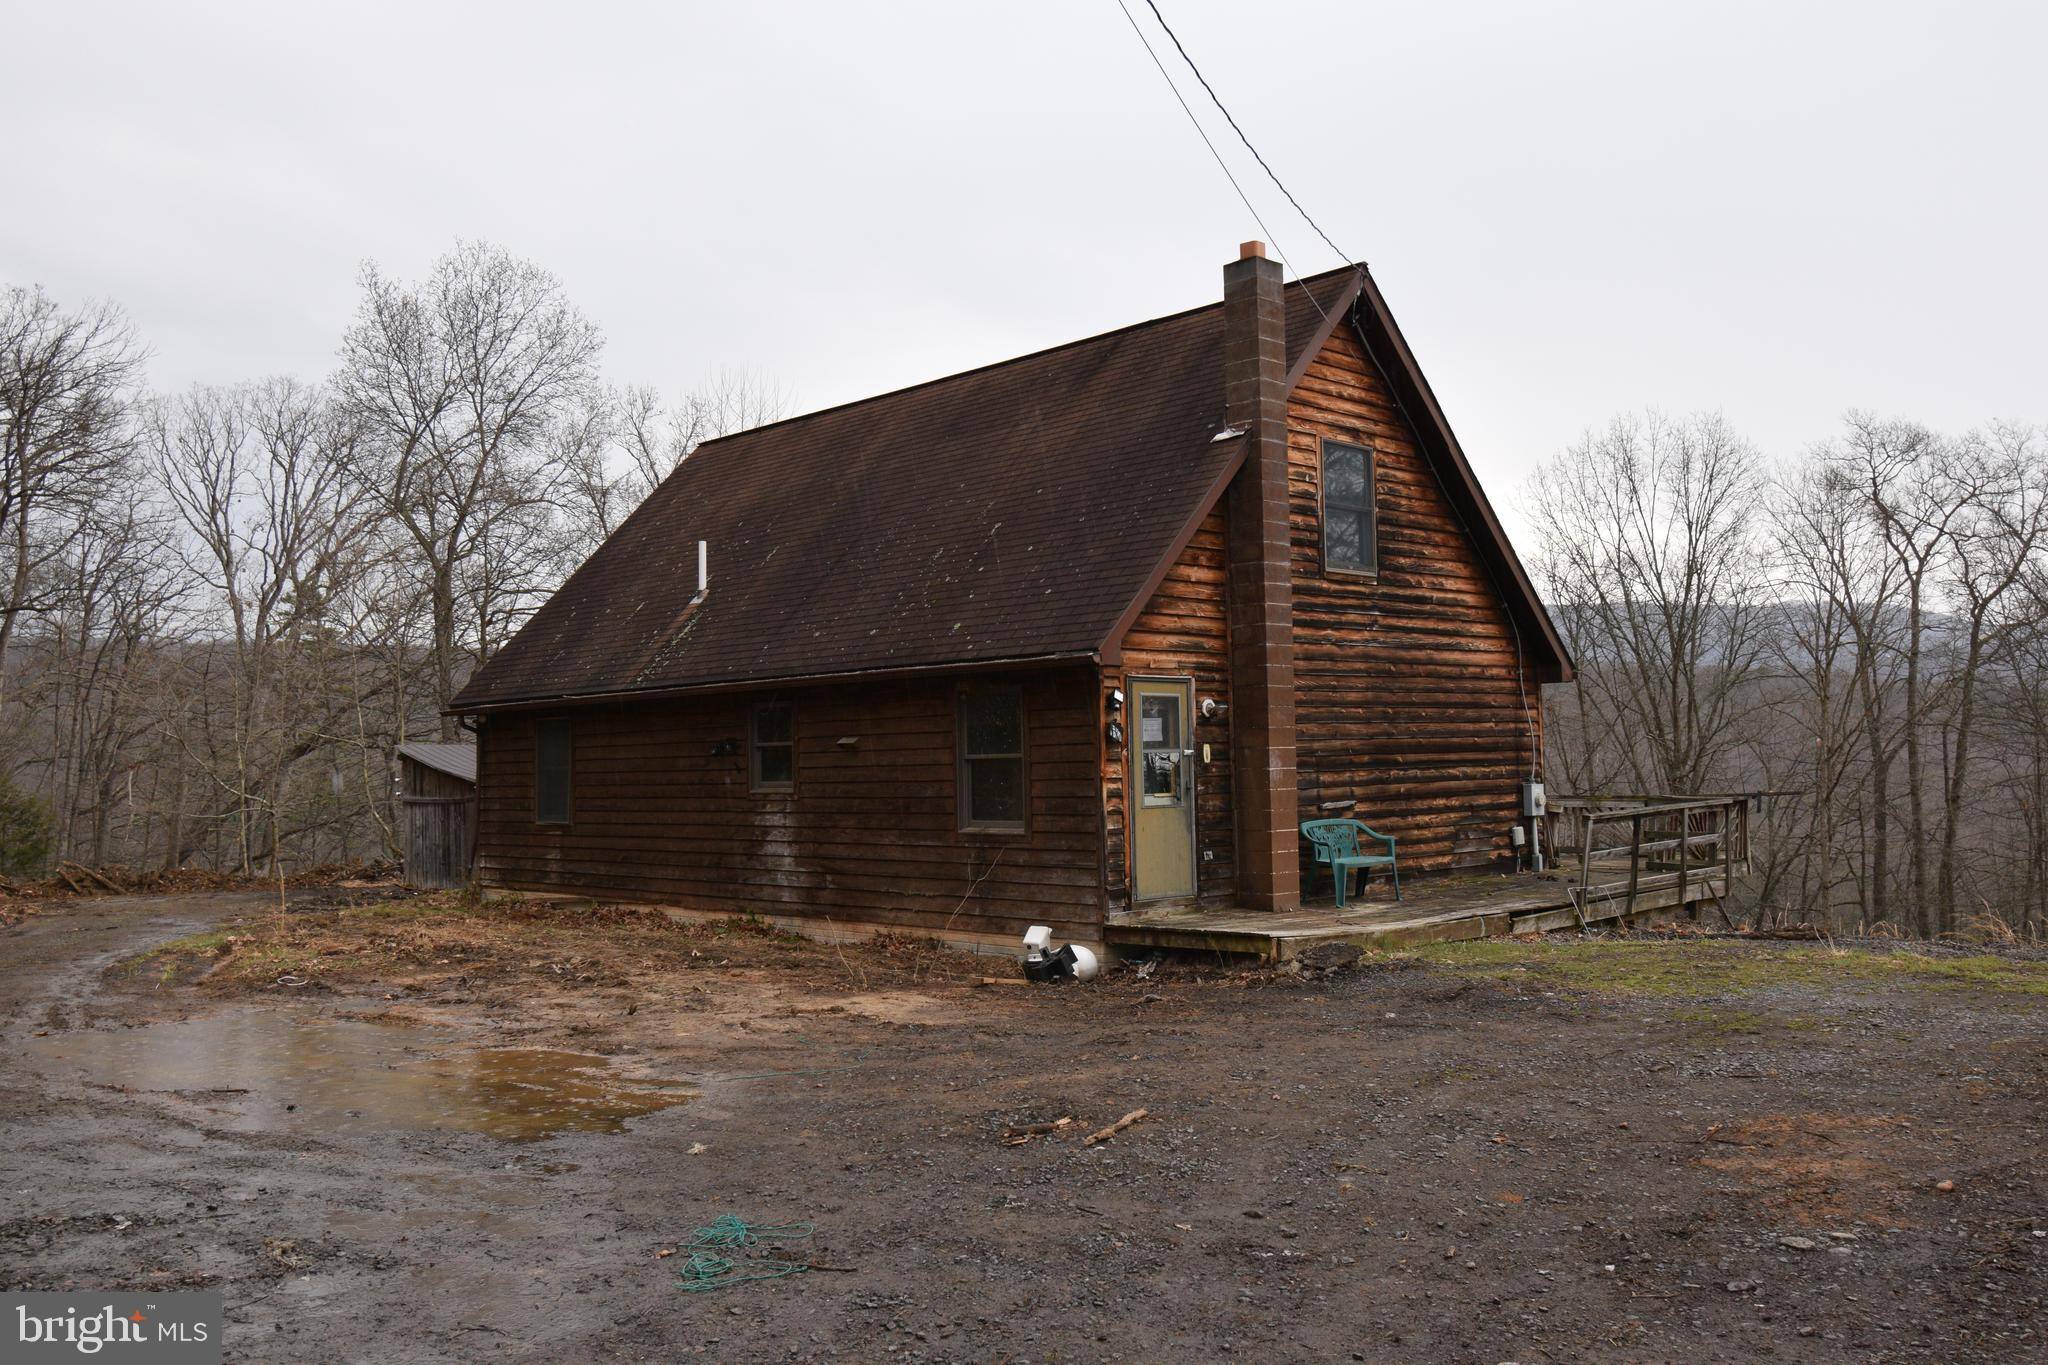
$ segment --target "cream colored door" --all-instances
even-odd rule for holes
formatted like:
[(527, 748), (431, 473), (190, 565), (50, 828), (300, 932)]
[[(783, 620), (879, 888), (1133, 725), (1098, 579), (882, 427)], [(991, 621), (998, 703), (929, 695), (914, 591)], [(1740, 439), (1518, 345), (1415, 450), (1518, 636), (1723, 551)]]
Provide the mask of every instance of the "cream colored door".
[(1193, 754), (1190, 745), (1192, 690), (1188, 682), (1133, 680), (1131, 685), (1136, 723), (1131, 789), (1133, 793), (1134, 899), (1139, 901), (1192, 896), (1195, 891), (1194, 827), (1195, 802)]

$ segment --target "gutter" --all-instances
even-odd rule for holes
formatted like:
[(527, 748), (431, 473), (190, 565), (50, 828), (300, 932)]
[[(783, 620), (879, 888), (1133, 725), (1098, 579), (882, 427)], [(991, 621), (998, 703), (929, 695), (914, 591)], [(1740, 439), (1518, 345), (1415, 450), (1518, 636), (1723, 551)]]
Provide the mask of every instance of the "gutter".
[(1101, 663), (1100, 650), (1090, 649), (1044, 654), (897, 667), (757, 678), (653, 688), (564, 693), (464, 705), (451, 704), (440, 709), (439, 715), (464, 716), (576, 706), (604, 705), (785, 687), (815, 686), (841, 682), (883, 681), (936, 674), (947, 675), (973, 671), (1014, 670), (1059, 663)]

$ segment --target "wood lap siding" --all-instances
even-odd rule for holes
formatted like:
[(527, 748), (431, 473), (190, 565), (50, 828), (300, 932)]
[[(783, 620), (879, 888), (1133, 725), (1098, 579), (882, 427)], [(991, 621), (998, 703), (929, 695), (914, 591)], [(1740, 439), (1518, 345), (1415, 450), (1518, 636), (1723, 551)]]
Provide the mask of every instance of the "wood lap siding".
[(456, 889), (469, 881), (476, 789), (470, 782), (401, 755), (402, 784), (399, 808), (403, 824), (404, 871), (409, 885)]
[[(1514, 636), (1495, 587), (1355, 335), (1340, 328), (1309, 367), (1291, 398), (1289, 415), (1299, 818), (1319, 818), (1323, 802), (1353, 799), (1357, 817), (1400, 839), (1404, 871), (1481, 867), (1511, 856), (1507, 831), (1516, 821), (1535, 717), (1525, 713), (1517, 686)], [(1139, 675), (1194, 676), (1197, 696), (1229, 703), (1225, 510), (1211, 513), (1125, 638), (1123, 668), (1103, 670), (1102, 693)], [(1375, 578), (1323, 575), (1320, 505), (1321, 443), (1325, 437), (1368, 445), (1375, 454), (1379, 569)], [(1236, 896), (1227, 712), (1216, 722), (1195, 721), (1195, 744), (1210, 743), (1217, 761), (1199, 767), (1197, 877), (1202, 901), (1228, 903)], [(1112, 910), (1130, 904), (1127, 750), (1105, 750), (1102, 769), (1105, 885)], [(1304, 864), (1305, 885), (1317, 900), (1330, 894), (1326, 874)]]
[[(1400, 840), (1403, 868), (1474, 867), (1511, 855), (1507, 834), (1519, 811), (1518, 782), (1528, 769), (1531, 721), (1518, 694), (1515, 641), (1501, 598), (1377, 372), (1349, 328), (1339, 328), (1307, 370), (1290, 399), (1289, 426), (1300, 817), (1316, 819), (1322, 802), (1354, 797), (1357, 817)], [(1379, 560), (1376, 581), (1323, 575), (1318, 500), (1322, 438), (1369, 444), (1376, 458)], [(1526, 684), (1532, 708), (1537, 696), (1533, 677)], [(1315, 893), (1327, 892), (1327, 879), (1317, 875)]]
[[(533, 822), (534, 718), (525, 712), (495, 715), (482, 728), (478, 868), (484, 883), (513, 889), (570, 891), (699, 908), (829, 917), (927, 930), (1009, 933), (1041, 921), (1070, 936), (1097, 938), (1101, 916), (1101, 834), (1092, 671), (1070, 670), (1005, 678), (1023, 685), (1031, 825), (1024, 835), (959, 833), (954, 770), (956, 679), (806, 689), (779, 694), (794, 701), (797, 754), (795, 792), (751, 792), (746, 740), (751, 693), (572, 709), (572, 822), (551, 828)], [(734, 752), (717, 757), (712, 750), (729, 740)]]
[[(1206, 515), (1190, 543), (1125, 635), (1122, 670), (1104, 670), (1103, 691), (1122, 686), (1129, 694), (1129, 677), (1192, 677), (1196, 708), (1191, 733), (1196, 750), (1197, 829), (1196, 868), (1198, 899), (1205, 903), (1231, 905), (1236, 895), (1228, 707), (1230, 695), (1226, 594), (1226, 521), (1220, 508)], [(1106, 883), (1112, 908), (1129, 904), (1131, 863), (1126, 804), (1130, 745), (1135, 743), (1135, 714), (1126, 705), (1127, 746), (1105, 750), (1103, 772)], [(1226, 708), (1215, 721), (1202, 720), (1198, 710), (1202, 698), (1213, 698)], [(1200, 762), (1200, 746), (1210, 745), (1214, 761)]]
[(402, 792), (407, 795), (434, 798), (464, 798), (474, 795), (475, 791), (473, 784), (451, 774), (446, 773), (410, 758), (401, 756)]

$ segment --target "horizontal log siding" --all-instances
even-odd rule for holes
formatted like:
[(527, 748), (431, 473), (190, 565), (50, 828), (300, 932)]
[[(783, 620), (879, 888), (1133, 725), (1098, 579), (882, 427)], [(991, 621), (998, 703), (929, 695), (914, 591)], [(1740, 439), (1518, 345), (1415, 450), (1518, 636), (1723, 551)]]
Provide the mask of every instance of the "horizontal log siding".
[[(1010, 933), (1040, 921), (1071, 937), (1100, 937), (1102, 841), (1093, 670), (1008, 676), (1025, 690), (1031, 829), (1023, 835), (967, 834), (957, 830), (954, 680), (943, 679), (798, 690), (779, 695), (795, 704), (797, 775), (794, 793), (755, 793), (749, 790), (747, 742), (750, 694), (564, 710), (572, 722), (572, 824), (555, 828), (534, 824), (533, 716), (517, 712), (492, 718), (481, 728), (478, 870), (484, 884), (523, 890), (568, 891), (697, 908), (815, 916), (934, 930)], [(733, 741), (736, 753), (713, 756), (719, 742)]]
[[(1192, 738), (1197, 749), (1196, 776), (1197, 812), (1196, 865), (1198, 899), (1206, 904), (1230, 905), (1236, 898), (1235, 837), (1232, 812), (1229, 713), (1230, 691), (1226, 594), (1226, 521), (1220, 506), (1205, 518), (1188, 546), (1125, 636), (1123, 669), (1104, 671), (1103, 688), (1125, 687), (1130, 676), (1192, 677), (1196, 708), (1203, 698), (1215, 698), (1225, 709), (1213, 722), (1193, 716)], [(1107, 848), (1105, 863), (1110, 904), (1117, 909), (1129, 905), (1131, 864), (1126, 805), (1131, 745), (1135, 745), (1135, 704), (1125, 717), (1130, 744), (1106, 752), (1102, 774)], [(1211, 747), (1212, 762), (1201, 764), (1198, 751), (1205, 742)]]
[[(1519, 780), (1529, 764), (1531, 721), (1520, 696), (1514, 635), (1498, 593), (1376, 370), (1349, 329), (1340, 328), (1309, 367), (1290, 400), (1290, 472), (1300, 808), (1302, 819), (1317, 818), (1321, 802), (1353, 797), (1358, 818), (1399, 839), (1403, 868), (1477, 867), (1512, 855), (1507, 832), (1519, 816)], [(1363, 443), (1375, 451), (1379, 552), (1376, 581), (1323, 574), (1319, 512), (1320, 441), (1327, 437)]]

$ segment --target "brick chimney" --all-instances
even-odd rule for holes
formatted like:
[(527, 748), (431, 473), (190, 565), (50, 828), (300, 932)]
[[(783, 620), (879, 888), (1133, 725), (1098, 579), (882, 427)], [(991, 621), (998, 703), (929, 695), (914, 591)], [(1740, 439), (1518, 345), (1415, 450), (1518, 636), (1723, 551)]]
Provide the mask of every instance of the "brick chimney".
[(1294, 666), (1286, 413), (1286, 343), (1282, 268), (1267, 258), (1263, 242), (1242, 243), (1239, 258), (1224, 269), (1224, 370), (1226, 422), (1247, 432), (1248, 458), (1227, 493), (1231, 686), (1231, 722), (1240, 904), (1258, 910), (1288, 910), (1299, 906)]

